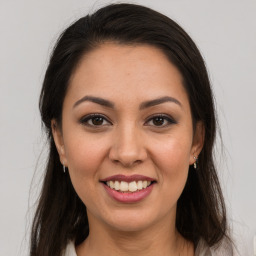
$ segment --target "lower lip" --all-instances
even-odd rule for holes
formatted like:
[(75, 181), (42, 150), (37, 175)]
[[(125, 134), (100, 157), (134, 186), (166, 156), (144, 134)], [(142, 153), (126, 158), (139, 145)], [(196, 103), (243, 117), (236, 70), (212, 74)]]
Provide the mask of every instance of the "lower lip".
[(151, 192), (153, 188), (154, 184), (154, 183), (147, 187), (147, 188), (133, 192), (128, 193), (126, 192), (120, 192), (113, 189), (112, 189), (105, 184), (103, 182), (104, 187), (109, 195), (114, 199), (117, 201), (124, 203), (133, 203), (138, 202), (142, 200), (148, 196)]

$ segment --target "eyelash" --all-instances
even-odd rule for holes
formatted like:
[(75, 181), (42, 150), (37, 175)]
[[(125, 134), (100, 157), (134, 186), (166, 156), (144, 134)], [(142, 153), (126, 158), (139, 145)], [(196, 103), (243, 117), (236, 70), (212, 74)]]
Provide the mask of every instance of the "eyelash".
[(167, 122), (167, 124), (159, 126), (155, 125), (152, 125), (159, 128), (164, 128), (172, 124), (177, 124), (177, 123), (174, 119), (169, 116), (161, 114), (157, 114), (155, 115), (154, 115), (147, 120), (146, 122), (147, 124), (157, 118), (160, 118)]
[(95, 118), (99, 118), (103, 119), (103, 122), (107, 121), (108, 123), (112, 124), (104, 115), (100, 114), (90, 114), (86, 116), (81, 119), (80, 122), (82, 124), (90, 127), (94, 127), (96, 128), (104, 125), (99, 125), (89, 124), (89, 121), (94, 119)]
[[(84, 117), (80, 120), (80, 123), (89, 127), (98, 128), (102, 127), (103, 126), (107, 124), (101, 124), (97, 125), (93, 124), (90, 124), (89, 121), (91, 121), (95, 118), (99, 118), (103, 120), (103, 122), (106, 122), (111, 125), (113, 124), (103, 115), (101, 114), (90, 114)], [(151, 125), (160, 128), (164, 128), (172, 124), (177, 124), (177, 122), (172, 118), (166, 115), (161, 114), (157, 114), (149, 118), (148, 119), (145, 124), (148, 126), (150, 126), (148, 123), (152, 121), (157, 118), (161, 118), (165, 121), (163, 122), (167, 122), (167, 124), (158, 126), (156, 125)]]

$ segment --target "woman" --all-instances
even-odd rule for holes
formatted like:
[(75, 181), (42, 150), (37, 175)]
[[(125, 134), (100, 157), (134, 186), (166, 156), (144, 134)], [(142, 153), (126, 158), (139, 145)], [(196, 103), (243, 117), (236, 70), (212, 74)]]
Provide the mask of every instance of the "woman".
[(80, 19), (64, 31), (57, 43), (52, 55), (46, 72), (40, 99), (41, 116), (47, 132), (50, 145), (49, 158), (40, 198), (33, 224), (31, 240), (31, 255), (63, 255), (67, 256), (100, 255), (222, 255), (232, 255), (232, 249), (228, 237), (224, 202), (213, 159), (213, 147), (215, 138), (216, 124), (213, 99), (208, 77), (204, 62), (196, 46), (189, 36), (173, 21), (165, 16), (145, 7), (129, 4), (115, 4), (104, 7), (93, 14)]

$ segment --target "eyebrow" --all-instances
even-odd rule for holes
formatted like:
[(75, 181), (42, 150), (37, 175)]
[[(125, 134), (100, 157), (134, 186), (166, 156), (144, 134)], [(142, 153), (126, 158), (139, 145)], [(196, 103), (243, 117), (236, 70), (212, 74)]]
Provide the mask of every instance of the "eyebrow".
[(141, 103), (139, 108), (140, 110), (143, 109), (151, 107), (157, 105), (168, 102), (171, 102), (176, 104), (180, 106), (181, 108), (182, 106), (182, 104), (176, 99), (172, 97), (166, 96), (159, 98), (152, 100), (151, 100)]
[[(140, 104), (139, 108), (140, 110), (154, 106), (168, 102), (171, 102), (176, 104), (182, 107), (182, 104), (176, 99), (172, 97), (166, 96), (152, 100), (146, 101)], [(95, 103), (109, 108), (114, 108), (114, 103), (110, 101), (99, 97), (91, 96), (85, 96), (76, 102), (73, 106), (73, 108), (74, 108), (80, 104), (87, 101)]]
[(99, 104), (100, 105), (110, 108), (114, 108), (114, 103), (111, 102), (105, 99), (97, 97), (91, 96), (86, 96), (82, 98), (75, 103), (73, 107), (74, 108), (83, 102), (87, 101)]

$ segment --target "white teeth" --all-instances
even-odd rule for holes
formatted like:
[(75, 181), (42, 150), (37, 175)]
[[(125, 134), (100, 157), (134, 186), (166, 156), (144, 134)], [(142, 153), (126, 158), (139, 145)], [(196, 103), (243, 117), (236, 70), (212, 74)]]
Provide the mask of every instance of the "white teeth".
[(115, 181), (114, 184), (114, 188), (115, 190), (119, 190), (120, 188), (120, 183), (117, 181)]
[(143, 187), (142, 184), (142, 181), (138, 181), (137, 183), (137, 187), (140, 191)]
[(110, 181), (110, 186), (113, 190), (114, 186), (114, 182), (112, 181)]
[(137, 185), (135, 181), (131, 182), (129, 184), (129, 190), (130, 192), (134, 192), (137, 191)]
[(151, 181), (133, 181), (129, 183), (124, 181), (118, 182), (120, 181), (107, 181), (106, 184), (111, 188), (118, 191), (125, 192), (129, 191), (130, 192), (135, 192), (135, 191), (144, 189), (148, 187), (151, 183)]
[(142, 187), (145, 188), (147, 187), (147, 181), (143, 181), (142, 183)]
[(121, 181), (119, 189), (123, 192), (124, 192), (128, 191), (129, 187), (129, 184), (127, 182), (123, 181)]

